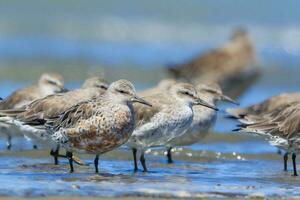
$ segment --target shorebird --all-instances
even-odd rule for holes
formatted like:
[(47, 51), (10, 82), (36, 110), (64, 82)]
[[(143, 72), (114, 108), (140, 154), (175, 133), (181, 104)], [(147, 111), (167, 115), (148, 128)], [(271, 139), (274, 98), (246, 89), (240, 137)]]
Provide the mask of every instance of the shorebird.
[[(18, 127), (25, 136), (31, 140), (35, 141), (37, 143), (44, 143), (49, 141), (49, 137), (45, 130), (35, 126), (38, 123), (40, 127), (46, 123), (46, 119), (50, 119), (55, 117), (59, 115), (73, 106), (83, 101), (87, 101), (91, 99), (95, 98), (103, 94), (107, 90), (108, 86), (107, 82), (102, 79), (98, 77), (91, 77), (86, 80), (83, 84), (81, 88), (64, 93), (50, 95), (35, 101), (23, 108), (3, 111), (2, 112), (6, 117), (3, 116), (1, 120), (11, 123)], [(59, 146), (54, 145), (57, 146), (52, 149), (50, 154), (54, 157), (55, 164), (58, 164), (58, 160)]]
[[(14, 92), (9, 96), (2, 101), (0, 103), (0, 110), (13, 109), (21, 108), (22, 107), (27, 105), (33, 101), (40, 98), (56, 93), (65, 92), (63, 77), (59, 74), (55, 73), (45, 73), (43, 74), (42, 74), (37, 84), (21, 89), (17, 90)], [(7, 140), (7, 149), (10, 149), (12, 145), (11, 143), (12, 137), (15, 133), (8, 124), (1, 123), (0, 128), (2, 133), (6, 134), (8, 139)]]
[(265, 136), (267, 140), (269, 140), (270, 144), (282, 149), (288, 153), (292, 153), (293, 169), (293, 175), (297, 177), (296, 162), (296, 156), (300, 151), (300, 102), (294, 102), (290, 103), (283, 104), (277, 108), (269, 112), (264, 113), (259, 115), (248, 115), (249, 119), (254, 118), (255, 122), (248, 124), (242, 124), (236, 131), (252, 133)]
[(96, 174), (98, 171), (98, 167), (99, 155), (112, 150), (127, 142), (133, 131), (135, 126), (135, 112), (132, 104), (136, 102), (150, 106), (152, 105), (136, 95), (135, 89), (131, 82), (124, 80), (120, 80), (112, 83), (104, 94), (91, 100), (79, 103), (66, 111), (58, 119), (49, 119), (46, 126), (50, 135), (51, 139), (65, 148), (67, 152), (67, 158), (69, 159), (70, 171), (73, 172), (73, 152), (91, 154), (96, 155), (94, 162)]
[(133, 152), (134, 164), (134, 171), (138, 170), (136, 158), (137, 150), (141, 151), (140, 161), (145, 172), (147, 171), (144, 154), (144, 151), (148, 148), (160, 146), (165, 146), (166, 143), (176, 137), (180, 136), (189, 126), (192, 122), (193, 118), (193, 114), (192, 105), (202, 105), (217, 110), (214, 106), (207, 103), (199, 98), (196, 90), (193, 85), (185, 83), (178, 83), (170, 87), (170, 89), (161, 93), (143, 98), (152, 103), (153, 107), (148, 107), (141, 105), (137, 105), (134, 107), (136, 114), (136, 126), (134, 131), (127, 144), (127, 146), (131, 148)]
[[(214, 125), (217, 117), (217, 112), (215, 110), (201, 106), (194, 106), (193, 109), (194, 113), (193, 122), (185, 133), (180, 136), (175, 138), (166, 143), (167, 149), (167, 153), (168, 163), (173, 163), (171, 152), (173, 146), (186, 146), (194, 144), (200, 141), (208, 134), (208, 130)], [(198, 93), (204, 101), (216, 107), (219, 101), (226, 101), (235, 104), (239, 104), (229, 97), (223, 94), (222, 90), (218, 84), (212, 84), (208, 85), (202, 84), (198, 84), (196, 87)]]
[(248, 115), (258, 115), (274, 110), (282, 105), (296, 101), (300, 101), (300, 92), (296, 92), (294, 93), (285, 93), (271, 97), (272, 98), (267, 99), (262, 102), (244, 108), (240, 108), (228, 109), (226, 111), (230, 117), (235, 118), (241, 122), (244, 123), (252, 123), (252, 122), (244, 118)]
[[(300, 101), (300, 92), (295, 92), (293, 93), (285, 93), (275, 96), (272, 97), (260, 103), (249, 106), (245, 108), (227, 109), (226, 111), (231, 118), (235, 118), (236, 119), (243, 124), (248, 124), (255, 123), (256, 121), (256, 116), (260, 117), (260, 115), (264, 114), (271, 111), (275, 110), (288, 103), (291, 103), (296, 101)], [(284, 163), (284, 171), (287, 171), (288, 152), (286, 152), (283, 157)]]
[(227, 93), (236, 96), (242, 92), (246, 87), (252, 83), (259, 74), (259, 70), (257, 64), (254, 47), (246, 31), (240, 28), (240, 29), (235, 30), (229, 42), (220, 47), (200, 55), (184, 64), (172, 66), (167, 71), (177, 79), (183, 79), (194, 84), (212, 82), (221, 84), (223, 90)]

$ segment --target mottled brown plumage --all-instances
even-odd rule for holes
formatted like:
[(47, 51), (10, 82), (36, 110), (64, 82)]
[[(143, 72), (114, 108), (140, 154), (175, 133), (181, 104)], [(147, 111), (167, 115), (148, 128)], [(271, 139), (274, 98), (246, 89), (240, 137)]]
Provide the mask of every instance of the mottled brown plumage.
[(77, 89), (66, 93), (60, 94), (51, 95), (41, 99), (36, 100), (27, 106), (24, 111), (18, 114), (17, 119), (24, 122), (28, 124), (33, 123), (38, 121), (36, 120), (43, 120), (52, 118), (60, 114), (74, 105), (82, 101), (86, 101), (101, 95), (106, 91), (108, 85), (105, 81), (95, 77), (86, 80), (81, 89)]
[(46, 126), (52, 140), (61, 145), (69, 152), (73, 152), (93, 154), (97, 155), (97, 161), (95, 161), (96, 173), (98, 170), (97, 166), (98, 160), (98, 155), (114, 149), (126, 142), (132, 133), (135, 123), (134, 112), (132, 104), (134, 102), (139, 102), (145, 104), (150, 105), (142, 99), (136, 96), (134, 86), (128, 81), (122, 79), (111, 84), (106, 92), (102, 95), (85, 102), (81, 102), (73, 106), (62, 114), (47, 121)]

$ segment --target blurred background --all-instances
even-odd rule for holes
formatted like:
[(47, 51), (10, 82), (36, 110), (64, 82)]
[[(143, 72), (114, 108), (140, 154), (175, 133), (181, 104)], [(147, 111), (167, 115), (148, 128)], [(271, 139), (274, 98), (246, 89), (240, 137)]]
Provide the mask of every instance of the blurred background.
[[(228, 0), (201, 0), (177, 1), (167, 0), (163, 1), (131, 0), (126, 1), (116, 0), (106, 1), (62, 0), (58, 1), (44, 0), (39, 1), (33, 0), (12, 0), (10, 1), (0, 1), (0, 75), (1, 81), (30, 81), (37, 78), (43, 71), (57, 71), (62, 73), (68, 81), (75, 81), (85, 78), (91, 74), (101, 74), (109, 80), (114, 80), (120, 77), (127, 78), (140, 84), (151, 84), (165, 76), (162, 72), (165, 65), (172, 63), (181, 63), (200, 53), (223, 44), (229, 38), (233, 28), (240, 26), (247, 28), (255, 44), (259, 59), (266, 70), (273, 71), (280, 68), (284, 71), (295, 70), (299, 63), (300, 43), (300, 2), (296, 0), (285, 1), (284, 5), (281, 1), (265, 0), (240, 1)], [(287, 74), (283, 72), (278, 80), (286, 78)]]

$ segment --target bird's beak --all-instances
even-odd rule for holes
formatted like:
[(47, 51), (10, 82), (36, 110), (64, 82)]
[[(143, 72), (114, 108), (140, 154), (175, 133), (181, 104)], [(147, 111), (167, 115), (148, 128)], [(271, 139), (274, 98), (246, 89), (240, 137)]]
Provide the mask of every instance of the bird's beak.
[(231, 103), (232, 103), (236, 105), (239, 105), (239, 103), (231, 98), (227, 96), (222, 94), (221, 96), (220, 94), (221, 100)]
[(194, 103), (194, 105), (200, 105), (204, 106), (208, 108), (210, 108), (214, 110), (218, 111), (219, 109), (213, 105), (210, 104), (203, 100), (199, 98), (197, 98)]
[(131, 100), (131, 102), (135, 102), (139, 103), (152, 107), (152, 104), (151, 104), (145, 100), (141, 98), (136, 95), (134, 95)]

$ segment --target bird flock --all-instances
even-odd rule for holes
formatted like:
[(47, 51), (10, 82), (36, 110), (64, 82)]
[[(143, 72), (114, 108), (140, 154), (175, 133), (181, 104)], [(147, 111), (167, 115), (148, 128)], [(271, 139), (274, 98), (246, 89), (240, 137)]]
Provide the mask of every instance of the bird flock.
[[(132, 150), (134, 172), (139, 170), (138, 157), (144, 172), (147, 172), (145, 152), (148, 148), (159, 147), (165, 149), (168, 163), (172, 163), (172, 148), (179, 146), (188, 146), (199, 142), (207, 135), (208, 131), (215, 123), (218, 110), (218, 102), (223, 101), (239, 105), (236, 101), (222, 93), (225, 91), (236, 96), (252, 82), (258, 74), (258, 69), (255, 65), (256, 60), (252, 44), (245, 30), (237, 29), (228, 43), (217, 49), (211, 51), (184, 64), (169, 67), (168, 71), (174, 78), (161, 80), (155, 87), (142, 91), (136, 92), (134, 85), (129, 80), (121, 79), (110, 83), (99, 77), (91, 77), (84, 81), (80, 89), (68, 90), (64, 87), (63, 77), (56, 73), (44, 73), (35, 85), (17, 90), (0, 102), (0, 134), (7, 136), (7, 150), (12, 148), (12, 138), (19, 134), (32, 142), (34, 149), (42, 146), (49, 149), (55, 165), (59, 164), (59, 158), (67, 159), (70, 167), (70, 172), (74, 172), (74, 163), (81, 165), (84, 163), (79, 158), (81, 154), (90, 154), (95, 156), (94, 162), (95, 172), (99, 173), (99, 155), (111, 151), (123, 145)], [(256, 135), (268, 140), (270, 144), (285, 152), (284, 157), (284, 170), (287, 170), (288, 155), (292, 154), (293, 168), (293, 175), (297, 176), (296, 161), (296, 156), (300, 149), (300, 93), (290, 93), (276, 96), (246, 108), (226, 109), (227, 115), (240, 123), (234, 131)], [(65, 150), (65, 155), (60, 152), (61, 148)]]

